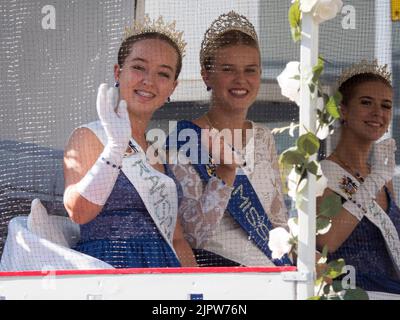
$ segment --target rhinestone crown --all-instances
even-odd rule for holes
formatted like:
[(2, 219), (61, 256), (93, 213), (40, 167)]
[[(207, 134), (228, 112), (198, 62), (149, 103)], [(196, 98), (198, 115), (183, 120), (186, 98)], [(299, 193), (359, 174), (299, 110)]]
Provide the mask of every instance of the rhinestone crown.
[(371, 62), (367, 61), (368, 60), (363, 60), (359, 63), (353, 65), (347, 69), (344, 70), (338, 80), (337, 84), (337, 88), (340, 88), (341, 85), (348, 80), (353, 77), (360, 74), (373, 74), (378, 76), (382, 78), (391, 84), (391, 74), (388, 69), (388, 64), (383, 65), (379, 65), (376, 59)]
[(151, 20), (147, 13), (144, 18), (143, 22), (135, 21), (132, 26), (125, 29), (124, 40), (132, 36), (140, 35), (148, 33), (156, 33), (163, 34), (175, 43), (182, 57), (185, 55), (185, 48), (187, 44), (183, 38), (183, 31), (176, 30), (176, 20), (169, 24), (164, 21), (162, 15), (156, 20)]
[(245, 16), (239, 14), (234, 11), (230, 11), (229, 13), (220, 15), (217, 19), (213, 21), (211, 25), (204, 34), (204, 38), (201, 45), (200, 56), (200, 63), (202, 67), (205, 60), (209, 53), (213, 51), (214, 47), (214, 43), (216, 39), (225, 33), (229, 31), (236, 30), (245, 33), (258, 42), (257, 34), (253, 25)]

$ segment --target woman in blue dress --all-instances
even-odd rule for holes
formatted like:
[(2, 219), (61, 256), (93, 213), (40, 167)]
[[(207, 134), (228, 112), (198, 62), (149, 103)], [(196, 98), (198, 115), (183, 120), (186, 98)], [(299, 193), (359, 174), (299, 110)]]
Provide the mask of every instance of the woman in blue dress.
[(181, 193), (169, 168), (158, 161), (150, 161), (146, 155), (150, 147), (145, 137), (145, 131), (153, 113), (167, 101), (177, 85), (177, 79), (180, 72), (186, 43), (182, 40), (182, 33), (175, 30), (174, 24), (165, 24), (161, 17), (156, 21), (152, 21), (146, 16), (144, 23), (135, 25), (127, 31), (118, 53), (118, 64), (114, 65), (115, 88), (110, 88), (105, 84), (100, 85), (97, 98), (97, 112), (100, 120), (77, 128), (71, 136), (65, 150), (64, 163), (65, 184), (64, 203), (72, 221), (81, 224), (81, 238), (76, 248), (77, 250), (102, 260), (117, 268), (144, 267), (171, 267), (196, 265), (191, 249), (184, 238), (177, 218), (178, 202)]
[(204, 34), (200, 52), (201, 75), (210, 95), (209, 110), (198, 118), (191, 121), (182, 120), (177, 123), (176, 136), (170, 135), (168, 147), (172, 154), (178, 153), (176, 164), (172, 168), (181, 183), (184, 197), (179, 212), (185, 235), (194, 250), (199, 266), (269, 266), (291, 264), (287, 256), (280, 260), (273, 259), (268, 246), (269, 230), (278, 226), (286, 226), (287, 218), (287, 211), (284, 203), (277, 155), (273, 136), (268, 128), (263, 124), (247, 120), (248, 111), (256, 99), (261, 82), (261, 65), (260, 48), (255, 28), (248, 18), (233, 11), (221, 15), (214, 20)]
[(332, 220), (332, 226), (326, 234), (318, 236), (317, 243), (320, 249), (327, 245), (330, 259), (344, 258), (346, 265), (355, 267), (356, 285), (366, 290), (400, 294), (399, 268), (400, 264), (400, 244), (399, 240), (400, 224), (400, 211), (395, 202), (392, 180), (395, 167), (395, 143), (392, 138), (376, 143), (387, 131), (392, 119), (393, 93), (390, 76), (385, 66), (379, 66), (376, 61), (371, 62), (363, 61), (344, 72), (339, 81), (339, 90), (343, 97), (340, 109), (341, 119), (341, 133), (337, 146), (327, 159), (321, 162), (324, 175), (328, 178), (328, 186), (322, 198), (334, 193), (339, 194), (342, 199), (342, 210)]

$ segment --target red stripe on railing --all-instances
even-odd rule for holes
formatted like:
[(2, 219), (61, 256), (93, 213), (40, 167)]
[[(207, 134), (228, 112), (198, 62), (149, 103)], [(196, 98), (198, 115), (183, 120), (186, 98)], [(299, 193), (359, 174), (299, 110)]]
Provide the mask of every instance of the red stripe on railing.
[(195, 267), (188, 268), (184, 267), (176, 268), (137, 268), (115, 269), (80, 270), (54, 270), (32, 271), (4, 272), (0, 272), (0, 277), (21, 277), (44, 276), (48, 275), (50, 273), (53, 275), (110, 275), (114, 274), (118, 275), (125, 274), (179, 274), (202, 273), (278, 273), (283, 272), (296, 271), (298, 268), (291, 266), (287, 266), (285, 267), (211, 267), (193, 268)]

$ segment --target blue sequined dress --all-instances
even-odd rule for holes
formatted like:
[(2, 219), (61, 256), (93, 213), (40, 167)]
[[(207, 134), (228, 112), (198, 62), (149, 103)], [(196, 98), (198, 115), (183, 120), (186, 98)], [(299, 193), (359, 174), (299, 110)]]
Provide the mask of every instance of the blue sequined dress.
[[(152, 219), (137, 191), (121, 170), (119, 175), (112, 191), (105, 205), (102, 210), (96, 218), (88, 223), (81, 226), (81, 238), (75, 249), (86, 254), (97, 258), (110, 264), (116, 268), (124, 268), (169, 267), (179, 267), (180, 264), (175, 254), (161, 234)], [(165, 169), (165, 173), (177, 183), (178, 198), (180, 199), (182, 193), (176, 180), (168, 166), (166, 164)]]
[[(396, 272), (389, 253), (386, 247), (385, 241), (379, 229), (369, 220), (364, 217), (353, 231), (352, 233), (336, 252), (328, 256), (329, 260), (344, 258), (346, 265), (354, 266), (356, 274), (356, 285), (368, 291), (373, 291), (386, 292), (400, 294), (400, 280)], [(386, 190), (388, 201), (388, 208), (387, 213), (396, 228), (400, 235), (400, 210), (393, 199), (389, 191)]]

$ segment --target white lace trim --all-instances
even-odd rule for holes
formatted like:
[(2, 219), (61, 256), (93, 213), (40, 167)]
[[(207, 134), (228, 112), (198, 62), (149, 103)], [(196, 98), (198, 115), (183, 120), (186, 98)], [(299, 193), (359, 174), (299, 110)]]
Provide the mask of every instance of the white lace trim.
[[(249, 239), (247, 235), (235, 221), (229, 213), (225, 211), (231, 195), (232, 188), (223, 184), (218, 178), (211, 178), (208, 183), (204, 184), (194, 168), (190, 165), (177, 164), (172, 166), (174, 173), (181, 183), (184, 197), (179, 209), (179, 213), (185, 231), (185, 235), (193, 248), (202, 248), (216, 253), (245, 265), (273, 265), (259, 248)], [(265, 211), (274, 227), (282, 226), (286, 228), (287, 220), (287, 211), (283, 199), (282, 187), (274, 139), (269, 129), (261, 124), (253, 123), (254, 151), (254, 166), (253, 170), (244, 169)], [(246, 149), (246, 159), (252, 159), (252, 150)]]

